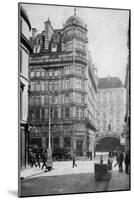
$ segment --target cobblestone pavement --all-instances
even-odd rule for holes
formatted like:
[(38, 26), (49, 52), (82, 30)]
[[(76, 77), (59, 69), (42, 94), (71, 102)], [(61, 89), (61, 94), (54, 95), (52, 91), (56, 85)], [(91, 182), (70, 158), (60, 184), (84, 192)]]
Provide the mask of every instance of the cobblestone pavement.
[(124, 173), (120, 174), (118, 171), (114, 171), (112, 177), (110, 181), (95, 181), (93, 173), (88, 173), (74, 174), (55, 176), (40, 176), (29, 179), (24, 180), (23, 179), (21, 188), (22, 190), (22, 196), (29, 196), (34, 195), (32, 196), (40, 195), (61, 194), (73, 193), (94, 192), (117, 190), (128, 190), (129, 188), (129, 176)]
[[(29, 169), (29, 171), (27, 170), (21, 174), (24, 178), (21, 182), (22, 197), (23, 196), (29, 196), (34, 195), (32, 196), (41, 195), (59, 194), (74, 193), (93, 192), (119, 190), (129, 190), (129, 176), (124, 173), (119, 173), (118, 171), (118, 167), (113, 168), (112, 177), (110, 181), (95, 181), (94, 174), (94, 163), (99, 162), (99, 158), (94, 158), (96, 159), (92, 161), (86, 160), (76, 160), (78, 167), (74, 168), (72, 168), (72, 161), (66, 161), (54, 162), (53, 165), (54, 170), (50, 172), (45, 173), (44, 170), (42, 170), (38, 168)], [(114, 159), (113, 165), (114, 165), (116, 161)], [(31, 170), (31, 174), (30, 175), (30, 170)]]

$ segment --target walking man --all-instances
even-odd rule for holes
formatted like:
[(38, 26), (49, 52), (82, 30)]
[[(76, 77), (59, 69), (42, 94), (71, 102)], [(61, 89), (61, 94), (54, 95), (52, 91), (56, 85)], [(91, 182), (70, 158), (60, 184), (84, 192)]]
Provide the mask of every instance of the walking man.
[(75, 165), (77, 168), (77, 164), (74, 162), (76, 162), (75, 155), (74, 153), (72, 158), (73, 160), (73, 169)]
[(43, 163), (42, 168), (43, 170), (44, 166), (45, 166), (47, 170), (47, 163), (46, 165), (47, 159), (47, 152), (45, 151), (43, 155)]

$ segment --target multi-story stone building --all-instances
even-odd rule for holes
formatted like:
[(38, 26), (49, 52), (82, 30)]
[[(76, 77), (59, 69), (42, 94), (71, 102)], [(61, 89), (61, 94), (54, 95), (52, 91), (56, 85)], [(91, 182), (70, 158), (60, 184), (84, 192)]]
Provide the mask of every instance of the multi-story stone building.
[[(85, 155), (88, 149), (94, 150), (94, 139), (97, 128), (96, 111), (96, 96), (97, 92), (96, 79), (97, 77), (95, 72), (96, 70), (88, 56), (88, 47), (87, 28), (83, 21), (74, 12), (74, 15), (68, 18), (62, 29), (54, 29), (49, 18), (44, 24), (45, 26), (43, 31), (38, 34), (36, 28), (32, 29), (32, 34), (31, 41), (33, 48), (33, 53), (30, 57), (29, 63), (30, 75), (31, 89), (29, 101), (29, 121), (31, 126), (30, 135), (30, 148), (41, 148), (46, 149), (48, 146), (48, 133), (49, 123), (48, 118), (49, 108), (51, 111), (51, 142), (53, 150), (60, 147), (68, 148), (72, 154), (73, 150), (78, 155)], [(51, 95), (54, 98), (50, 98)]]
[(105, 78), (99, 78), (98, 81), (98, 93), (97, 97), (98, 107), (98, 128), (100, 133), (103, 132), (110, 131), (119, 133), (119, 134), (123, 132), (124, 128), (124, 124), (125, 108), (125, 90), (122, 83), (118, 77), (111, 77), (109, 76)]
[(27, 150), (28, 142), (28, 92), (30, 84), (29, 80), (28, 65), (28, 61), (30, 53), (32, 50), (31, 43), (30, 45), (29, 39), (30, 35), (31, 25), (25, 10), (24, 10), (21, 5), (19, 9), (20, 15), (20, 19), (19, 17), (20, 23), (19, 21), (20, 27), (19, 26), (20, 34), (20, 39), (19, 58), (20, 62), (19, 66), (19, 70), (20, 90), (20, 99), (19, 97), (20, 107), (19, 111), (20, 115), (19, 114), (20, 121), (20, 135), (19, 139), (20, 143), (20, 164), (22, 169), (26, 166), (28, 158), (28, 148)]

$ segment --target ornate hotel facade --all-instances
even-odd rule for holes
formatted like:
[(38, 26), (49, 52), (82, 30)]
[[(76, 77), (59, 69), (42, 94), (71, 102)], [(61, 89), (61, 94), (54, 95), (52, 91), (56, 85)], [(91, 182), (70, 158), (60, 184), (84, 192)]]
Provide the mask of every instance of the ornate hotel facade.
[(66, 148), (70, 150), (70, 154), (74, 152), (80, 156), (86, 155), (87, 150), (91, 150), (94, 152), (95, 135), (97, 130), (97, 80), (96, 69), (93, 64), (90, 56), (88, 52), (88, 47), (87, 28), (83, 21), (74, 12), (74, 15), (68, 18), (62, 29), (54, 29), (49, 19), (44, 22), (44, 29), (39, 35), (34, 27), (32, 30), (32, 34), (31, 41), (33, 52), (29, 59), (30, 81), (31, 84), (29, 102), (29, 122), (31, 127), (30, 132), (30, 148), (40, 148), (44, 149), (48, 148), (48, 140), (49, 118), (48, 116), (50, 108), (51, 116), (51, 140), (52, 150), (59, 148)]

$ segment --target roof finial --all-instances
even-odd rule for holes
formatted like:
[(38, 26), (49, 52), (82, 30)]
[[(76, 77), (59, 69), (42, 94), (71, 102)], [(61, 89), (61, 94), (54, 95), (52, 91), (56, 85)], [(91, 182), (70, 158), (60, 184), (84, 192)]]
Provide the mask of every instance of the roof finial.
[(74, 8), (74, 15), (76, 15), (76, 8)]

